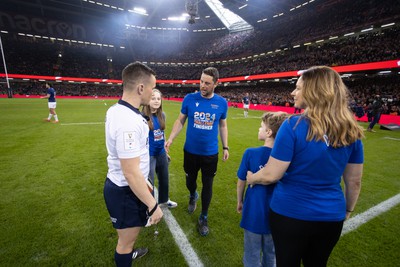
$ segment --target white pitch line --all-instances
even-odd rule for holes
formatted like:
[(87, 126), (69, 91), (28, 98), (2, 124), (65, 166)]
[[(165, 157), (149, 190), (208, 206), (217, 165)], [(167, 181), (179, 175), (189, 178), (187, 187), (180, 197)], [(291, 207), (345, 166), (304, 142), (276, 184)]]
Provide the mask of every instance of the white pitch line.
[(175, 240), (176, 243), (180, 249), (189, 267), (202, 267), (204, 266), (189, 242), (186, 236), (183, 232), (179, 225), (167, 207), (166, 209), (163, 209), (164, 216), (163, 216), (166, 223)]
[[(190, 244), (186, 236), (183, 232), (176, 220), (168, 208), (163, 208), (163, 217), (170, 231), (173, 236), (175, 241), (184, 257), (189, 267), (203, 267), (203, 264)], [(158, 191), (156, 187), (154, 187), (155, 198), (158, 199)]]
[(64, 126), (77, 125), (97, 125), (104, 124), (104, 122), (85, 122), (81, 123), (62, 123), (60, 124)]
[(371, 208), (364, 212), (353, 217), (348, 220), (345, 221), (344, 224), (342, 232), (342, 236), (356, 229), (363, 224), (364, 224), (381, 214), (389, 210), (400, 203), (400, 193), (393, 197)]
[(258, 119), (261, 119), (261, 116), (250, 116), (246, 117), (242, 116), (236, 117), (237, 116), (233, 117), (229, 117), (232, 119), (256, 119), (254, 118)]
[(384, 137), (382, 138), (391, 140), (400, 141), (400, 138)]

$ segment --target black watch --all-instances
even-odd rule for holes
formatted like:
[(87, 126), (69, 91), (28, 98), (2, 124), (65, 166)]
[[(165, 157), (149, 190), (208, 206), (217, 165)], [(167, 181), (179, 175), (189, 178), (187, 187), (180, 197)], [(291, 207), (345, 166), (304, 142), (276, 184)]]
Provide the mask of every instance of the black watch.
[(223, 147), (223, 150), (228, 150), (229, 152), (229, 147)]

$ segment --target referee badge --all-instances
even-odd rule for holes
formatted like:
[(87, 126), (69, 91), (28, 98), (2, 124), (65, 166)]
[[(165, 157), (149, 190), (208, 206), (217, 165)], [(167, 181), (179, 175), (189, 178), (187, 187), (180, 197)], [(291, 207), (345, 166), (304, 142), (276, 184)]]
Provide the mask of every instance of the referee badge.
[(123, 133), (124, 149), (127, 150), (133, 150), (134, 148), (134, 132), (125, 132)]

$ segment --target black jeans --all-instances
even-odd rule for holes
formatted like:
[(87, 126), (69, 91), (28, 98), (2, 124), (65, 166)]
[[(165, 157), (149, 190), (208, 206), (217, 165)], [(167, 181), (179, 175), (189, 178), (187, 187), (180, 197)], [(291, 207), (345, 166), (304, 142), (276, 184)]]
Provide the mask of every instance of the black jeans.
[(372, 120), (368, 127), (370, 129), (374, 129), (372, 128), (376, 125), (375, 124), (379, 122), (381, 116), (381, 112), (380, 114), (379, 112), (375, 114), (372, 118)]
[(308, 221), (300, 220), (284, 216), (276, 213), (270, 209), (270, 225), (275, 247), (277, 267), (294, 267), (301, 266), (302, 260), (304, 267), (321, 267), (326, 266), (329, 257), (333, 249), (340, 237), (344, 221), (331, 222), (317, 221)]
[(197, 187), (197, 178), (199, 170), (201, 170), (202, 176), (202, 183), (203, 185), (201, 194), (202, 208), (202, 212), (207, 212), (212, 198), (212, 190), (213, 180), (217, 170), (218, 158), (218, 154), (207, 156), (192, 154), (184, 150), (184, 170), (186, 174), (186, 185), (191, 195), (195, 194)]

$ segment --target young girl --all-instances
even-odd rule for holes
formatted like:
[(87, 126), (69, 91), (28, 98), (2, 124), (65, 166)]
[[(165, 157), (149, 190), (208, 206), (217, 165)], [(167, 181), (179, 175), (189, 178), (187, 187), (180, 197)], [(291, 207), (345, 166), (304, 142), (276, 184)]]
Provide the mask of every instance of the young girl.
[(170, 208), (175, 208), (178, 203), (169, 200), (169, 172), (168, 168), (169, 158), (164, 148), (165, 138), (165, 114), (162, 109), (162, 93), (157, 89), (153, 89), (152, 96), (149, 105), (143, 107), (143, 114), (149, 117), (148, 125), (150, 130), (149, 135), (150, 166), (149, 178), (154, 185), (154, 175), (157, 173), (159, 189), (158, 202), (165, 205)]
[(244, 230), (244, 255), (243, 260), (244, 266), (275, 266), (275, 255), (274, 246), (269, 225), (269, 205), (275, 185), (274, 184), (266, 186), (262, 185), (248, 186), (244, 200), (243, 199), (246, 183), (246, 179), (247, 171), (256, 172), (263, 167), (267, 162), (271, 152), (276, 134), (283, 121), (287, 118), (288, 114), (281, 112), (276, 113), (268, 112), (263, 115), (261, 125), (258, 134), (258, 140), (264, 141), (264, 145), (260, 147), (247, 149), (244, 154), (237, 174), (239, 179), (237, 185), (237, 211), (242, 214), (242, 219), (240, 225)]

